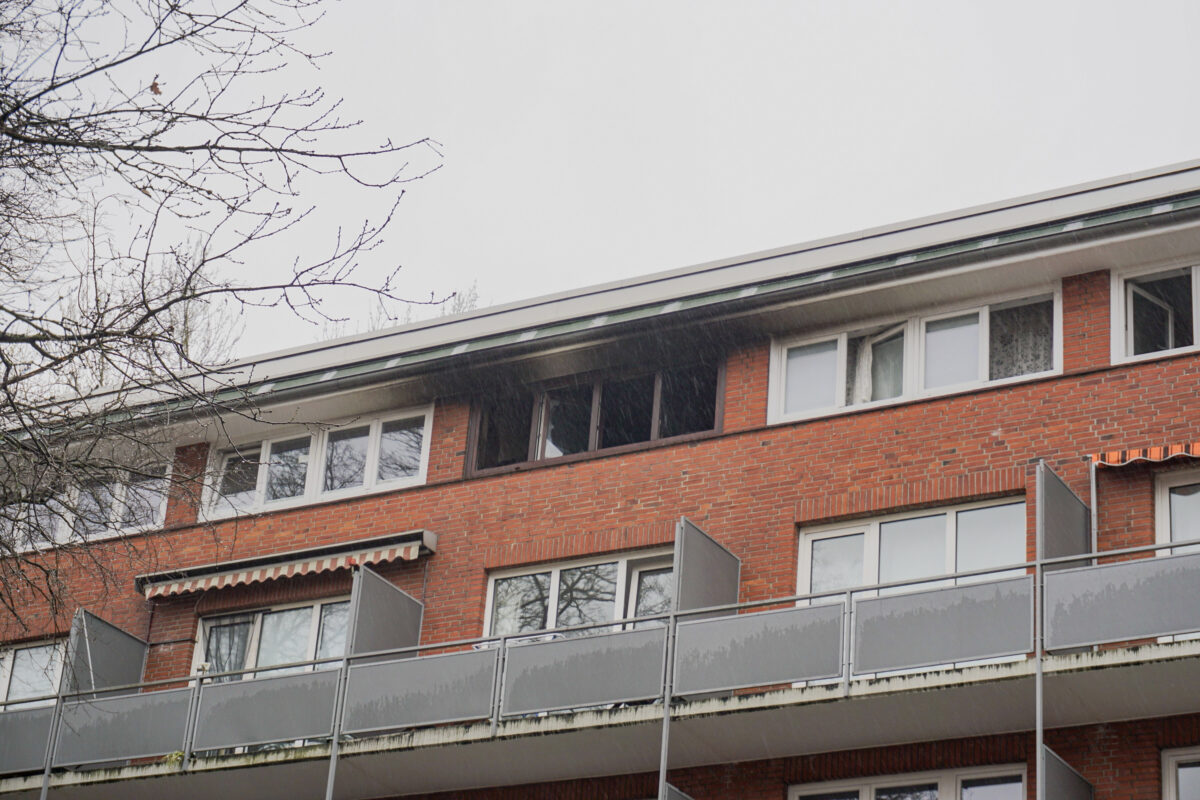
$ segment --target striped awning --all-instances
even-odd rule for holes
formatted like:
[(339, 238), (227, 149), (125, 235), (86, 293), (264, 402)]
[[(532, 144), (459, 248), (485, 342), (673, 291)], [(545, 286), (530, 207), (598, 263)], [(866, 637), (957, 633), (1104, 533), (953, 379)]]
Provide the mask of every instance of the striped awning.
[(139, 576), (137, 583), (139, 590), (149, 599), (258, 583), (272, 580), (316, 574), (360, 566), (417, 559), (422, 552), (433, 552), (436, 547), (436, 536), (428, 531), (413, 531), (405, 534), (343, 545), (298, 551), (171, 572)]
[(1176, 458), (1191, 457), (1200, 458), (1200, 442), (1187, 443), (1108, 451), (1092, 455), (1092, 462), (1099, 466), (1120, 466), (1139, 461), (1152, 462), (1161, 462)]

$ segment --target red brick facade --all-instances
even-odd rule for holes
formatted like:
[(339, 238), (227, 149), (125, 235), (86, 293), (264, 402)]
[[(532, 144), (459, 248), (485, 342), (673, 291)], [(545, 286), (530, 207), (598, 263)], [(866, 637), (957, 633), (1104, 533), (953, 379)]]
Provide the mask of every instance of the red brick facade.
[[(726, 352), (722, 432), (688, 442), (475, 478), (464, 477), (471, 397), (438, 398), (434, 412), (427, 483), (421, 487), (306, 506), (234, 521), (196, 526), (196, 497), (181, 490), (171, 497), (164, 533), (95, 546), (111, 573), (102, 580), (75, 565), (64, 577), (77, 604), (151, 641), (146, 680), (183, 676), (191, 665), (199, 615), (349, 593), (348, 575), (337, 573), (147, 602), (133, 591), (133, 575), (311, 547), (423, 528), (439, 534), (437, 554), (383, 568), (383, 575), (426, 604), (423, 642), (434, 643), (482, 635), (488, 570), (670, 544), (673, 520), (685, 514), (742, 559), (741, 600), (789, 596), (797, 587), (798, 525), (1008, 495), (1026, 498), (1032, 531), (1034, 466), (1042, 458), (1083, 498), (1089, 497), (1088, 455), (1101, 450), (1200, 440), (1196, 387), (1200, 384), (1200, 357), (1190, 354), (1110, 366), (1109, 272), (1100, 270), (1062, 281), (1064, 375), (794, 423), (767, 426), (770, 341), (764, 339)], [(790, 784), (977, 765), (1023, 763), (1032, 771), (1032, 734), (1021, 733), (693, 769), (671, 774), (672, 783), (695, 798), (783, 799)], [(1163, 748), (1200, 745), (1200, 716), (1188, 716), (1050, 731), (1046, 741), (1096, 785), (1096, 800), (1147, 800), (1160, 797), (1160, 754)], [(1101, 550), (1154, 542), (1154, 466), (1137, 465), (1099, 470), (1099, 534)], [(654, 795), (656, 775), (638, 775), (472, 792), (480, 800), (519, 798), (634, 798)], [(45, 609), (26, 634), (2, 631), (11, 640), (64, 632), (68, 620)], [(180, 447), (174, 468), (177, 475), (199, 475), (206, 460), (205, 446)]]

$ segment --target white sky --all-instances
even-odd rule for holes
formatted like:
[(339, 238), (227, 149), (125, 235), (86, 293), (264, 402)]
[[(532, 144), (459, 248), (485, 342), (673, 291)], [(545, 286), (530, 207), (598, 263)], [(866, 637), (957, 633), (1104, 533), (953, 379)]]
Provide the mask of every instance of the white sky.
[[(385, 247), (371, 255), (366, 273), (401, 262), (404, 285), (415, 298), (477, 285), (482, 306), (741, 254), (1200, 157), (1200, 112), (1196, 84), (1200, 71), (1200, 2), (1053, 1), (1000, 3), (718, 0), (349, 0), (333, 6), (318, 28), (320, 47), (332, 51), (318, 78), (379, 139), (435, 138), (444, 145), (444, 168), (410, 187)], [(265, 314), (248, 319), (242, 354), (290, 346), (320, 337), (320, 329)], [(368, 209), (310, 197), (351, 226)], [(334, 299), (334, 310), (350, 315), (347, 332), (364, 323), (362, 305)]]

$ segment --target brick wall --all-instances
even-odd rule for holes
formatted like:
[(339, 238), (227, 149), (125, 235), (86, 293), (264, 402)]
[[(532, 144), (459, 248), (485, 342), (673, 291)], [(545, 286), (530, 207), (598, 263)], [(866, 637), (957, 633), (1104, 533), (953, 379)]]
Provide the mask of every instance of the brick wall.
[[(151, 537), (136, 538), (99, 552), (112, 568), (103, 585), (76, 577), (89, 574), (85, 564), (65, 571), (77, 601), (138, 632), (147, 630), (148, 607), (132, 590), (133, 574), (335, 543), (426, 527), (440, 534), (439, 553), (428, 559), (426, 640), (476, 637), (482, 630), (488, 569), (670, 543), (670, 521), (685, 513), (743, 559), (743, 600), (788, 595), (796, 586), (797, 522), (1026, 491), (1032, 500), (1032, 467), (1043, 457), (1082, 498), (1089, 496), (1087, 454), (1117, 447), (1200, 439), (1194, 389), (1200, 374), (1200, 357), (1178, 356), (1118, 367), (1107, 366), (1108, 274), (1093, 273), (1064, 281), (1065, 355), (1075, 371), (1068, 375), (774, 427), (764, 426), (769, 348), (767, 340), (728, 354), (724, 436), (469, 480), (462, 478), (470, 407), (466, 397), (438, 401), (434, 419), (427, 486), (331, 502), (211, 525), (176, 528)], [(1101, 538), (1108, 547), (1153, 541), (1152, 466), (1101, 470)], [(194, 626), (195, 608), (171, 602), (156, 609), (156, 627), (180, 614)], [(177, 460), (181, 475), (203, 463), (202, 448), (181, 448)], [(188, 496), (172, 497), (171, 521), (187, 519)], [(49, 630), (49, 617), (34, 615)]]
[[(153, 642), (147, 678), (186, 674), (199, 615), (344, 593), (349, 586), (342, 574), (173, 598), (151, 606), (133, 591), (133, 575), (427, 528), (440, 534), (437, 554), (384, 569), (390, 580), (426, 602), (424, 642), (474, 637), (482, 633), (487, 572), (497, 568), (670, 543), (672, 520), (686, 514), (743, 559), (742, 600), (786, 596), (796, 589), (797, 523), (1023, 492), (1032, 501), (1033, 467), (1043, 457), (1081, 497), (1089, 497), (1087, 455), (1101, 450), (1200, 440), (1195, 386), (1200, 382), (1200, 357), (1188, 354), (1115, 367), (1109, 366), (1108, 274), (1099, 271), (1063, 281), (1065, 375), (767, 428), (768, 341), (731, 350), (726, 365), (723, 436), (468, 480), (463, 477), (470, 411), (469, 398), (443, 398), (435, 405), (428, 485), (206, 525), (194, 525), (194, 497), (173, 492), (164, 533), (97, 545), (84, 557), (68, 549), (41, 557), (70, 588), (59, 614), (30, 598), (26, 631), (7, 625), (0, 633), (8, 641), (63, 631), (74, 605), (81, 605)], [(1027, 759), (1028, 736), (1010, 736), (689, 771), (679, 776), (679, 786), (697, 797), (782, 798), (787, 783)], [(1196, 720), (1181, 723), (1124, 723), (1096, 729), (1077, 741), (1062, 739), (1063, 748), (1089, 766), (1102, 790), (1097, 799), (1157, 796), (1127, 788), (1131, 779), (1152, 781), (1159, 747), (1198, 742)], [(1099, 471), (1100, 539), (1105, 548), (1153, 542), (1153, 479), (1158, 467), (1143, 465)], [(654, 787), (651, 775), (528, 791), (500, 790), (479, 797), (638, 797)], [(197, 474), (205, 459), (199, 446), (179, 449), (176, 474)]]

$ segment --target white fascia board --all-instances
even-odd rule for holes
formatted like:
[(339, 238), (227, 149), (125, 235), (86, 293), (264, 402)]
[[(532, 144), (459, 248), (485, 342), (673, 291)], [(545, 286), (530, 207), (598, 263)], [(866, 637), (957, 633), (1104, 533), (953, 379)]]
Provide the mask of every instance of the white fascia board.
[(969, 239), (999, 234), (1039, 224), (1077, 217), (1200, 190), (1200, 161), (1145, 172), (807, 243), (522, 301), (447, 318), (265, 354), (232, 365), (230, 376), (259, 383), (384, 357), (540, 327), (548, 324), (593, 316), (709, 292), (719, 291)]

